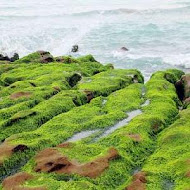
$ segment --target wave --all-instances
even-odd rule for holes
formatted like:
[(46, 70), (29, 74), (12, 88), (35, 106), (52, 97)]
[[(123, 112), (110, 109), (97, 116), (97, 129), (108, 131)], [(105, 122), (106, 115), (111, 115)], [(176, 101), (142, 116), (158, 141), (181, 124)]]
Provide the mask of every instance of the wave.
[(123, 8), (104, 10), (105, 9), (99, 10), (95, 10), (76, 12), (66, 13), (62, 12), (58, 13), (52, 11), (50, 15), (49, 12), (39, 13), (29, 13), (24, 11), (22, 12), (17, 13), (9, 12), (8, 10), (4, 9), (4, 14), (3, 11), (0, 15), (0, 19), (13, 18), (31, 18), (46, 17), (44, 18), (53, 17), (76, 17), (95, 16), (100, 15), (104, 16), (119, 15), (126, 15), (131, 14), (138, 13), (142, 14), (143, 13), (147, 14), (164, 12), (167, 11), (167, 13), (170, 12), (190, 10), (190, 5), (183, 5), (185, 6), (181, 6), (172, 8), (170, 7), (160, 8), (154, 9), (156, 8), (142, 9), (131, 9)]
[(128, 52), (124, 52), (119, 50), (115, 51), (112, 51), (112, 56), (117, 59), (120, 60), (126, 59), (129, 60), (136, 60), (137, 62), (140, 60), (147, 60), (145, 61), (152, 60), (159, 60), (164, 64), (165, 64), (182, 67), (186, 69), (190, 69), (190, 53), (188, 54), (174, 54), (176, 55), (169, 54), (165, 55), (167, 54), (155, 55), (157, 54), (144, 53), (142, 54), (135, 52), (136, 51), (132, 49)]

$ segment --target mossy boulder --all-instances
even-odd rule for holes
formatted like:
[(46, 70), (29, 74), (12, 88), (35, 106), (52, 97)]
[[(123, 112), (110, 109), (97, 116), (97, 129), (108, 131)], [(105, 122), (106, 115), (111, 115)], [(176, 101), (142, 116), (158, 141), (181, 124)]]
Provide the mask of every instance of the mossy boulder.
[(14, 62), (17, 64), (20, 63), (46, 63), (53, 62), (54, 60), (53, 56), (48, 52), (46, 51), (38, 51), (34, 53), (32, 53)]

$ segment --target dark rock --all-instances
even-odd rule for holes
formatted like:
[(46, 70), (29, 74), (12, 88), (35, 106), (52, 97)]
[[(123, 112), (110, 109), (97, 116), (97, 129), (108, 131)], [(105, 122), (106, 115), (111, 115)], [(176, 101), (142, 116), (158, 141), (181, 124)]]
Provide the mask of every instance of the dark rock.
[(71, 87), (75, 86), (77, 83), (77, 82), (81, 80), (82, 76), (78, 73), (74, 73), (71, 77), (68, 78), (68, 82)]
[(88, 90), (84, 90), (85, 95), (86, 94), (88, 104), (94, 97), (94, 95), (92, 91)]
[(180, 80), (178, 82), (177, 81), (175, 85), (178, 96), (180, 99), (180, 100), (184, 101), (190, 97), (190, 75), (188, 74), (183, 76), (182, 76)]
[(19, 57), (18, 53), (14, 53), (13, 57), (9, 57), (6, 55), (0, 54), (0, 61), (8, 61), (13, 62), (19, 59)]
[(73, 53), (78, 52), (79, 48), (79, 46), (78, 45), (74, 45), (72, 48), (71, 52), (75, 52)]
[(180, 100), (182, 101), (184, 98), (184, 86), (182, 81), (181, 80), (177, 82), (176, 81), (175, 88), (176, 86), (176, 91)]
[(129, 49), (125, 47), (121, 47), (121, 50), (124, 51), (129, 51)]
[(0, 54), (0, 61), (10, 61), (10, 58), (6, 55)]
[(18, 53), (14, 53), (13, 57), (10, 58), (10, 61), (13, 62), (19, 59), (19, 57)]
[(25, 145), (17, 145), (17, 146), (13, 148), (12, 152), (15, 152), (13, 153), (18, 152), (22, 152), (28, 149), (29, 148)]

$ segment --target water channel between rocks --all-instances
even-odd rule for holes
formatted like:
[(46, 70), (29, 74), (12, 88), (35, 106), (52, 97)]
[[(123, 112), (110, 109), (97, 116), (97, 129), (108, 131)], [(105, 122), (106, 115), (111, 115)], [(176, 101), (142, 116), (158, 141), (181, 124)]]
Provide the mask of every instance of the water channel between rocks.
[[(106, 137), (108, 135), (112, 133), (116, 130), (126, 125), (134, 118), (142, 113), (141, 109), (136, 109), (138, 110), (132, 110), (134, 111), (127, 112), (128, 117), (120, 121), (119, 122), (103, 131), (98, 137), (94, 137), (96, 138), (92, 141), (94, 142), (100, 139), (101, 138)], [(81, 140), (90, 136), (100, 131), (100, 129), (95, 129), (97, 130), (88, 130), (77, 133), (67, 140), (66, 142), (75, 142)], [(142, 107), (144, 107), (150, 104), (150, 100), (146, 100), (141, 106)], [(104, 104), (106, 103), (106, 99), (103, 103)]]

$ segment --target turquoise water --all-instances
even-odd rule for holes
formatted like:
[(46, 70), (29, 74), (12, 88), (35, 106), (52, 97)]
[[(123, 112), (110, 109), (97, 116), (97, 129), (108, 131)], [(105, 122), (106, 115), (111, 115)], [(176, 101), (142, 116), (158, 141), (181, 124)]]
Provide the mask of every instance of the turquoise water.
[[(10, 54), (16, 51), (22, 56), (34, 51), (41, 49), (50, 51), (54, 55), (71, 54), (70, 49), (73, 44), (78, 44), (80, 48), (78, 55), (93, 54), (97, 60), (106, 63), (114, 63), (115, 67), (122, 68), (136, 68), (141, 70), (148, 78), (152, 72), (158, 70), (173, 67), (179, 67), (189, 71), (190, 65), (190, 0), (167, 0), (163, 1), (155, 0), (111, 0), (108, 2), (101, 0), (75, 0), (74, 2), (70, 0), (35, 0), (31, 1), (25, 0), (0, 0), (0, 51)], [(120, 48), (125, 45), (130, 51), (121, 53)]]

